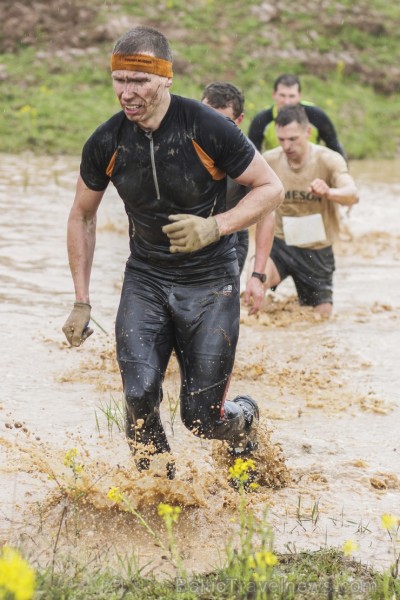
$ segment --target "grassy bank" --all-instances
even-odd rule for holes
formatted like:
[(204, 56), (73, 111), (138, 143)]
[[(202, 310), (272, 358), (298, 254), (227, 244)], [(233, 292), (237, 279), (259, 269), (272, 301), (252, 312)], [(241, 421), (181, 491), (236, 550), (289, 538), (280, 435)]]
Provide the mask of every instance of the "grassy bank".
[[(325, 109), (335, 124), (350, 159), (398, 156), (400, 145), (400, 124), (397, 107), (400, 79), (398, 60), (398, 35), (396, 25), (400, 18), (399, 2), (375, 0), (354, 3), (344, 0), (332, 4), (318, 2), (274, 5), (252, 1), (246, 3), (224, 0), (192, 0), (188, 3), (180, 0), (152, 1), (144, 5), (123, 0), (110, 6), (97, 0), (91, 4), (92, 13), (85, 19), (80, 16), (78, 25), (67, 21), (69, 16), (53, 14), (53, 30), (39, 21), (35, 26), (33, 40), (22, 33), (11, 42), (0, 44), (0, 110), (3, 117), (0, 122), (0, 151), (14, 153), (29, 150), (39, 153), (79, 153), (84, 141), (97, 125), (119, 109), (111, 91), (108, 61), (112, 41), (130, 26), (143, 23), (158, 27), (168, 35), (175, 54), (175, 76), (173, 92), (199, 99), (204, 84), (217, 79), (229, 80), (242, 88), (246, 96), (247, 113), (243, 128), (246, 132), (250, 119), (260, 110), (270, 104), (272, 82), (281, 72), (296, 72), (302, 79), (304, 99), (311, 100)], [(75, 0), (70, 6), (82, 6), (82, 0)], [(76, 42), (73, 35), (74, 27), (80, 32)], [(68, 44), (68, 28), (72, 28)]]
[[(137, 573), (122, 578), (110, 572), (85, 573), (81, 564), (74, 576), (62, 575), (51, 576), (50, 572), (41, 572), (38, 579), (38, 596), (51, 600), (86, 600), (90, 599), (103, 600), (149, 600), (153, 599), (174, 600), (257, 600), (326, 600), (339, 598), (343, 600), (392, 600), (399, 597), (400, 591), (399, 582), (390, 576), (379, 574), (362, 566), (357, 562), (344, 558), (342, 552), (328, 550), (314, 553), (280, 557), (280, 567), (275, 567), (269, 574), (267, 568), (260, 579), (255, 579), (249, 570), (246, 576), (239, 564), (235, 566), (238, 571), (236, 576), (230, 572), (222, 570), (216, 573), (185, 579), (180, 577), (161, 582), (155, 577), (142, 577)], [(246, 560), (242, 565), (246, 569)]]

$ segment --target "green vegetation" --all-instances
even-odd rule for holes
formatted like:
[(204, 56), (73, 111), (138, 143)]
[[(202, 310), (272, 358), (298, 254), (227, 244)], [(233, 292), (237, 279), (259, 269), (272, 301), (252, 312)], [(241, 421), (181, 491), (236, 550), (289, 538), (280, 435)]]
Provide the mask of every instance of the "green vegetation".
[[(302, 78), (303, 97), (321, 106), (333, 120), (349, 157), (355, 159), (378, 157), (392, 158), (398, 155), (400, 144), (400, 121), (397, 108), (400, 85), (400, 70), (398, 66), (398, 23), (400, 19), (400, 4), (392, 0), (362, 0), (356, 3), (346, 0), (331, 3), (311, 2), (286, 3), (282, 8), (252, 0), (245, 3), (228, 0), (165, 0), (161, 2), (134, 3), (124, 0), (110, 5), (96, 0), (90, 5), (96, 16), (79, 23), (81, 38), (97, 28), (105, 27), (124, 15), (126, 24), (144, 23), (160, 28), (170, 39), (175, 58), (173, 93), (199, 98), (204, 85), (215, 79), (229, 80), (243, 89), (246, 96), (247, 114), (243, 126), (245, 132), (252, 117), (271, 102), (271, 87), (276, 76), (283, 72), (295, 72)], [(17, 38), (12, 52), (0, 54), (0, 110), (3, 117), (0, 121), (0, 151), (16, 153), (26, 150), (42, 153), (78, 154), (84, 142), (96, 126), (119, 109), (110, 86), (108, 60), (113, 40), (127, 28), (114, 28), (117, 33), (105, 35), (94, 46), (91, 35), (88, 49), (68, 47), (68, 18), (54, 22), (53, 36), (62, 38), (54, 53), (54, 38), (37, 24), (34, 47)], [(0, 52), (5, 32), (1, 31), (0, 27)], [(82, 5), (84, 0), (75, 0), (71, 5)]]
[[(339, 598), (343, 600), (391, 600), (399, 597), (400, 591), (399, 580), (387, 575), (379, 574), (362, 566), (354, 560), (344, 558), (341, 552), (333, 550), (324, 550), (317, 552), (278, 557), (278, 566), (271, 567), (268, 576), (265, 568), (265, 578), (258, 581), (251, 577), (254, 571), (247, 566), (248, 561), (242, 556), (238, 556), (236, 566), (236, 578), (233, 573), (227, 570), (189, 578), (173, 578), (161, 581), (154, 575), (143, 577), (135, 568), (129, 575), (121, 576), (103, 570), (95, 572), (87, 572), (83, 565), (75, 565), (75, 571), (71, 571), (72, 561), (64, 566), (66, 573), (51, 576), (50, 572), (41, 572), (38, 576), (38, 596), (51, 600), (85, 600), (89, 599), (104, 600), (150, 600), (154, 599), (173, 600), (248, 600), (323, 600), (331, 598)], [(247, 578), (243, 579), (243, 571), (247, 571)]]

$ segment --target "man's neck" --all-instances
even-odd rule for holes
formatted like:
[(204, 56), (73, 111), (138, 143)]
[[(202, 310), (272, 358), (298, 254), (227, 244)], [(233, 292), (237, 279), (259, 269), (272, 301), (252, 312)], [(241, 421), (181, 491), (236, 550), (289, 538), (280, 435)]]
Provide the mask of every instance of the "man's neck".
[(148, 120), (136, 124), (146, 133), (154, 132), (160, 127), (161, 123), (165, 116), (169, 108), (171, 101), (171, 97), (169, 93), (165, 97), (160, 104), (156, 113), (151, 116)]
[(288, 157), (287, 160), (288, 164), (291, 169), (297, 170), (303, 167), (307, 162), (309, 158), (310, 152), (310, 144), (307, 144), (307, 146), (305, 152), (296, 160), (290, 160)]

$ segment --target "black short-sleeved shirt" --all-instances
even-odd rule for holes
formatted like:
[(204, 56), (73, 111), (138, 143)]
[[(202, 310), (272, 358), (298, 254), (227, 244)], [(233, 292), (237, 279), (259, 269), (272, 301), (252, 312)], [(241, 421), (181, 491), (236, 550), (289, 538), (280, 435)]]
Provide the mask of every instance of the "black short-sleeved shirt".
[(234, 236), (225, 236), (219, 241), (197, 252), (170, 254), (169, 241), (161, 228), (168, 223), (168, 216), (172, 214), (187, 213), (206, 217), (226, 211), (226, 175), (235, 178), (241, 175), (250, 164), (255, 154), (255, 149), (235, 124), (200, 102), (171, 94), (171, 103), (158, 129), (149, 134), (128, 120), (122, 111), (112, 117), (98, 128), (87, 141), (83, 149), (80, 174), (88, 188), (97, 191), (105, 190), (111, 180), (124, 202), (130, 225), (130, 244), (132, 256), (160, 267), (196, 268), (207, 270), (221, 264), (224, 260), (228, 263), (234, 260)]

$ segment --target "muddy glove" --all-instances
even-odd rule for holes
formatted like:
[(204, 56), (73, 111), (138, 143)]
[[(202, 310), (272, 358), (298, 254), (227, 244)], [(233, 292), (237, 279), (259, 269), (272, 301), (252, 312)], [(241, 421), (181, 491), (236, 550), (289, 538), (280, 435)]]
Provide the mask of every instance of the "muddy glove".
[(78, 347), (94, 332), (89, 326), (91, 308), (90, 304), (75, 301), (73, 309), (62, 329), (70, 345)]
[(163, 227), (162, 230), (169, 238), (170, 242), (170, 253), (183, 252), (192, 252), (200, 249), (220, 239), (220, 233), (217, 221), (214, 217), (205, 218), (193, 215), (185, 214), (169, 215), (169, 219), (172, 223)]

